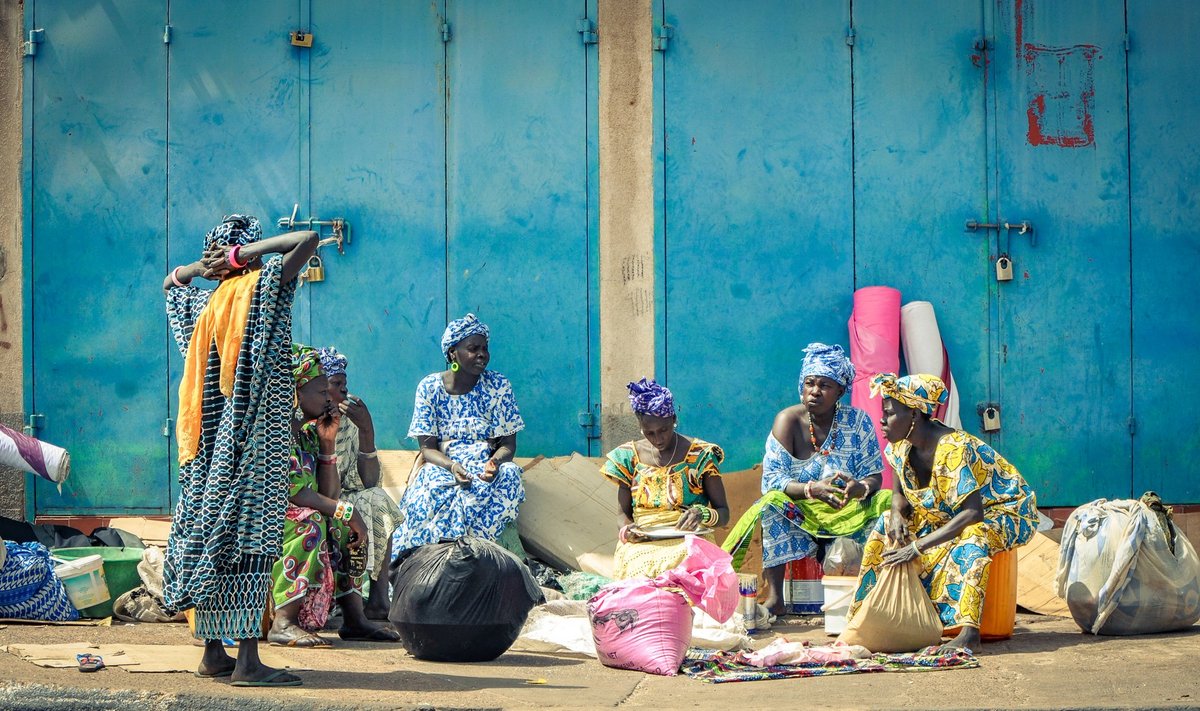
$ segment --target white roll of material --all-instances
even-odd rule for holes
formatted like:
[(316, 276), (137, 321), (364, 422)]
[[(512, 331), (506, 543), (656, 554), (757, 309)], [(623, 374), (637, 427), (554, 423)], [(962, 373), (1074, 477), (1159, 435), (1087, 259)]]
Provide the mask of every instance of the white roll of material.
[(926, 301), (913, 301), (901, 307), (901, 339), (902, 349), (909, 374), (923, 373), (937, 376), (945, 381), (949, 389), (949, 397), (944, 410), (937, 416), (947, 425), (956, 429), (962, 429), (959, 396), (956, 380), (952, 377), (946, 349), (941, 336), (932, 304)]
[(62, 483), (70, 473), (70, 454), (62, 448), (44, 442), (4, 426), (0, 424), (0, 463), (24, 471), (32, 473), (58, 485), (60, 492)]

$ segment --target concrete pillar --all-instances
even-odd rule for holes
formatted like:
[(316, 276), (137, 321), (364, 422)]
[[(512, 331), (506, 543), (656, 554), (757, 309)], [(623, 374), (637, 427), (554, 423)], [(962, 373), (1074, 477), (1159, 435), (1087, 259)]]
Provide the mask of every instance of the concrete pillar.
[(654, 254), (653, 67), (651, 0), (598, 0), (599, 61), (599, 94), (600, 352), (601, 435), (604, 451), (640, 435), (627, 402), (626, 382), (645, 376), (654, 376), (655, 353)]
[[(22, 70), (23, 2), (0, 2), (0, 421), (19, 428), (23, 421), (23, 276), (22, 187)], [(0, 467), (0, 515), (20, 519), (24, 512), (24, 474), (15, 470)]]

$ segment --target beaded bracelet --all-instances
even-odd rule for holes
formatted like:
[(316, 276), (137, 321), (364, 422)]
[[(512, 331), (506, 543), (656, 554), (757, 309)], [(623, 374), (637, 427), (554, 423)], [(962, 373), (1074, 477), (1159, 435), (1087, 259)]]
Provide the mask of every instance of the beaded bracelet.
[(342, 520), (344, 511), (346, 504), (346, 502), (342, 500), (338, 500), (333, 517), (336, 520)]
[(701, 505), (697, 507), (700, 511), (700, 523), (707, 526), (714, 522), (718, 517), (716, 510), (707, 506)]
[(347, 502), (344, 509), (343, 513), (342, 520), (348, 523), (352, 520), (355, 508), (353, 504)]
[(178, 270), (182, 267), (178, 266), (174, 269), (173, 269), (170, 276), (173, 283), (177, 287), (184, 287), (187, 285), (185, 283), (180, 281), (177, 275)]

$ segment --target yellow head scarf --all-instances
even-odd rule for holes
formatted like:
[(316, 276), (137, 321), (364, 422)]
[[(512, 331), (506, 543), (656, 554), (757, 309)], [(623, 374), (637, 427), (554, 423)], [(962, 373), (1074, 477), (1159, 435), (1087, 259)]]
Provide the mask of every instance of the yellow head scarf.
[(892, 373), (879, 373), (870, 381), (870, 393), (872, 397), (876, 396), (889, 397), (898, 401), (908, 407), (932, 415), (940, 403), (945, 402), (948, 396), (945, 385), (941, 379), (933, 375), (925, 374), (915, 374), (899, 377)]

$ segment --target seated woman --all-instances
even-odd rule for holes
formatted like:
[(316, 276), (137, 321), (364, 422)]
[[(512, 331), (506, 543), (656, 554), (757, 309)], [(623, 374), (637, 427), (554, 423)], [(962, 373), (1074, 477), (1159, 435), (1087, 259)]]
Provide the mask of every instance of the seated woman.
[[(644, 378), (628, 385), (630, 402), (644, 438), (621, 445), (609, 453), (601, 472), (618, 486), (617, 501), (621, 513), (619, 539), (615, 557), (614, 578), (621, 579), (638, 576), (654, 577), (680, 564), (686, 555), (685, 539), (681, 537), (653, 540), (647, 537), (646, 528), (668, 525), (686, 531), (723, 526), (730, 516), (718, 467), (725, 457), (721, 447), (696, 438), (689, 438), (677, 432), (677, 418), (671, 391), (653, 381)], [(712, 542), (711, 534), (703, 536)]]
[(763, 563), (767, 593), (764, 604), (772, 614), (784, 614), (782, 590), (787, 562), (813, 556), (823, 560), (823, 548), (832, 538), (815, 538), (812, 532), (829, 528), (827, 524), (837, 521), (837, 532), (863, 543), (878, 517), (867, 513), (878, 508), (870, 506), (882, 483), (882, 461), (875, 431), (866, 412), (838, 402), (852, 387), (855, 369), (840, 346), (814, 343), (805, 348), (799, 387), (800, 402), (777, 413), (767, 442), (763, 463), (762, 493), (781, 492), (802, 506), (783, 509), (771, 506), (762, 507)]
[(521, 468), (512, 462), (516, 448), (516, 434), (524, 428), (511, 385), (503, 375), (486, 369), (490, 361), (489, 330), (473, 313), (449, 323), (440, 343), (449, 369), (423, 377), (417, 388), (414, 411), (408, 435), (417, 439), (424, 463), (404, 493), (400, 505), (404, 520), (392, 536), (393, 560), (414, 547), (469, 535), (496, 541), (504, 530), (517, 519), (518, 508), (525, 498)]
[(896, 471), (891, 511), (882, 518), (866, 543), (859, 585), (848, 614), (851, 618), (876, 583), (879, 567), (921, 559), (921, 578), (945, 626), (962, 627), (958, 635), (941, 648), (977, 648), (986, 587), (992, 555), (1028, 543), (1037, 528), (1036, 496), (1016, 469), (985, 442), (961, 430), (954, 429), (931, 417), (937, 406), (947, 398), (946, 388), (938, 377), (923, 374), (900, 377), (887, 373), (878, 375), (871, 381), (871, 395), (883, 395), (881, 426), (888, 441), (884, 455)]
[(289, 468), (289, 501), (284, 521), (282, 554), (272, 570), (275, 617), (267, 638), (271, 643), (299, 647), (328, 646), (316, 633), (324, 626), (335, 598), (343, 611), (343, 624), (338, 634), (345, 640), (399, 641), (399, 633), (368, 621), (363, 612), (362, 583), (365, 575), (362, 546), (369, 540), (365, 522), (353, 505), (337, 498), (338, 482), (334, 448), (339, 419), (329, 398), (327, 378), (322, 374), (317, 350), (293, 344), (293, 370), (298, 406), (291, 424), (292, 447)]
[(372, 416), (362, 399), (348, 393), (347, 369), (348, 359), (333, 347), (319, 349), (321, 367), (328, 380), (330, 400), (341, 416), (335, 447), (342, 499), (353, 505), (367, 525), (366, 566), (371, 585), (364, 611), (369, 619), (387, 619), (389, 604), (387, 576), (383, 573), (390, 556), (391, 535), (402, 519), (398, 505), (379, 487), (380, 465), (376, 449)]

